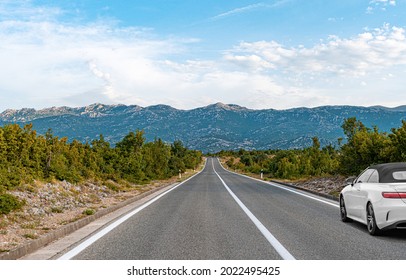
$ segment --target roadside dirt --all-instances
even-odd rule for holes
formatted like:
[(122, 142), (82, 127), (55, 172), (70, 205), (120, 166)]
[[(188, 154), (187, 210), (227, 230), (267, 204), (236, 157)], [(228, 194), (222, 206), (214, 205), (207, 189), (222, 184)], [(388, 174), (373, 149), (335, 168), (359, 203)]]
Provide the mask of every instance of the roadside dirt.
[(306, 179), (294, 181), (283, 181), (294, 186), (313, 191), (319, 193), (326, 194), (338, 197), (340, 192), (345, 186), (345, 181), (346, 177), (337, 175), (338, 176), (333, 176), (316, 178)]
[[(4, 215), (0, 215), (0, 253), (12, 250), (42, 236), (51, 231), (87, 216), (92, 215), (101, 209), (115, 205), (125, 200), (133, 197), (155, 188), (172, 184), (178, 181), (179, 177), (174, 177), (170, 179), (162, 181), (157, 181), (144, 185), (120, 185), (112, 181), (108, 181), (103, 184), (89, 181), (79, 184), (72, 184), (67, 181), (46, 183), (36, 181), (29, 185), (22, 186), (17, 190), (10, 193), (25, 201), (25, 205), (21, 210)], [(192, 175), (192, 171), (191, 173), (185, 175)]]

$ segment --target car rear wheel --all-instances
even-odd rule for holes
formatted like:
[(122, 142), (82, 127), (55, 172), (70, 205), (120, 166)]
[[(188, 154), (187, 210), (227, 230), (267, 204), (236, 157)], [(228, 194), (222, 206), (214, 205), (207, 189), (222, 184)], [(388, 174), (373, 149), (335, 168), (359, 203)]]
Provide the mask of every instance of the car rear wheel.
[(370, 202), (367, 206), (367, 226), (368, 232), (372, 235), (379, 235), (381, 232), (381, 230), (377, 227), (373, 207), (371, 203)]
[(345, 222), (349, 222), (351, 220), (347, 217), (347, 213), (344, 199), (341, 195), (340, 200), (340, 215), (341, 221)]

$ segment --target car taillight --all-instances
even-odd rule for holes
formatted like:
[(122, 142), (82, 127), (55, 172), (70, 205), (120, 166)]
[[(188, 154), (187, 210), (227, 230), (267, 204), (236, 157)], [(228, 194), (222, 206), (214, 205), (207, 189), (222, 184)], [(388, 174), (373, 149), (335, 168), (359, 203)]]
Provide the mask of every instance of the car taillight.
[(405, 198), (406, 200), (406, 193), (402, 192), (403, 193), (393, 192), (382, 192), (382, 196), (385, 198), (394, 198), (396, 199), (403, 198), (401, 199)]

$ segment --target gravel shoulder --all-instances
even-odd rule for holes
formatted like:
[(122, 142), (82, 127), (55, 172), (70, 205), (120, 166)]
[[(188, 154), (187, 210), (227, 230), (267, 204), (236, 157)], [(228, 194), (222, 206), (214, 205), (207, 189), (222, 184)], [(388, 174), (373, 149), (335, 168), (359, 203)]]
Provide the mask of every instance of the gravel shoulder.
[(340, 191), (345, 187), (345, 183), (346, 177), (338, 175), (334, 176), (330, 176), (313, 178), (297, 180), (293, 181), (282, 181), (285, 183), (307, 190), (317, 193), (329, 195), (333, 196), (338, 198)]
[[(65, 181), (43, 182), (35, 181), (31, 184), (23, 186), (12, 192), (11, 193), (26, 202), (21, 210), (10, 213), (6, 215), (0, 215), (0, 254), (12, 251), (27, 245), (42, 237), (67, 225), (85, 218), (94, 215), (103, 209), (107, 209), (150, 191), (171, 185), (181, 180), (177, 177), (166, 180), (156, 181), (143, 185), (137, 185), (126, 183), (121, 185), (112, 181), (108, 181), (103, 183), (99, 182), (88, 181), (77, 184), (72, 184)], [(192, 175), (196, 172), (189, 171), (183, 179)]]

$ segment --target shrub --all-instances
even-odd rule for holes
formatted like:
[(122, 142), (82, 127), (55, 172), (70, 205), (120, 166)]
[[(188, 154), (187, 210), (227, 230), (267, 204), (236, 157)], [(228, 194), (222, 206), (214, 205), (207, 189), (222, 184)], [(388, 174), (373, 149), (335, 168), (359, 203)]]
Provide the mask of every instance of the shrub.
[(24, 204), (24, 202), (19, 200), (18, 198), (10, 194), (0, 194), (0, 214), (7, 214), (11, 212), (12, 211), (20, 209)]
[(87, 215), (91, 215), (95, 214), (96, 211), (93, 209), (89, 208), (83, 211), (83, 214)]

